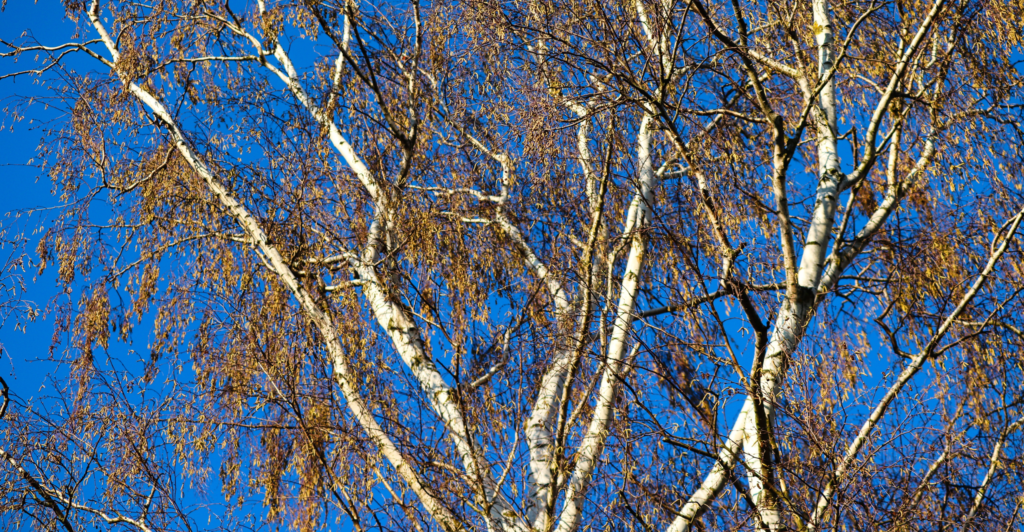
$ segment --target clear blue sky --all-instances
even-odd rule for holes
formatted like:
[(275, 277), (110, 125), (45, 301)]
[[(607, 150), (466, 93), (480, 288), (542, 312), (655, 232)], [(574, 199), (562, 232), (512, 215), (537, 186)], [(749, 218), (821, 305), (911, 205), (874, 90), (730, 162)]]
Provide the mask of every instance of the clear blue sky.
[[(28, 76), (20, 76), (14, 79), (0, 80), (0, 108), (5, 109), (0, 122), (0, 224), (6, 229), (24, 230), (29, 239), (28, 250), (33, 252), (39, 235), (31, 232), (45, 220), (45, 212), (16, 217), (14, 212), (56, 205), (58, 200), (50, 194), (51, 182), (33, 162), (45, 125), (39, 121), (31, 122), (27, 119), (16, 122), (8, 110), (16, 101), (17, 96), (44, 97), (49, 89)], [(47, 356), (53, 329), (53, 321), (44, 317), (26, 327), (26, 332), (16, 331), (11, 322), (0, 329), (0, 343), (4, 350), (0, 366), (0, 373), (17, 395), (26, 398), (37, 395), (52, 365), (42, 362), (29, 362)], [(8, 0), (6, 7), (0, 14), (0, 26), (6, 39), (33, 28), (28, 35), (45, 44), (66, 43), (75, 30), (75, 24), (64, 19), (64, 9), (59, 0)], [(42, 309), (57, 292), (55, 276), (52, 269), (30, 284), (27, 297)], [(16, 64), (6, 57), (0, 64), (0, 74), (32, 68), (37, 64), (32, 56), (24, 56)], [(47, 115), (42, 105), (34, 105), (31, 114), (35, 117)], [(26, 272), (27, 280), (32, 281), (34, 272)]]

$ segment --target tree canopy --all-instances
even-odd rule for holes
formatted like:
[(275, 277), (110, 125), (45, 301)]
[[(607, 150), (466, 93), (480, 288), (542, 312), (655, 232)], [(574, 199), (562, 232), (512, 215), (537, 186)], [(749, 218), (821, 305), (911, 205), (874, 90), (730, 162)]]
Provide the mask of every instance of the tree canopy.
[[(43, 88), (5, 95), (9, 121), (54, 111), (36, 160), (53, 185), (55, 207), (31, 256), (40, 276), (54, 273), (63, 292), (46, 307), (55, 329), (50, 349), (52, 393), (29, 401), (5, 396), (0, 427), (0, 529), (175, 531), (245, 529), (545, 532), (737, 530), (1010, 530), (1024, 505), (1022, 230), (1022, 29), (1024, 6), (1019, 0), (611, 0), (372, 2), (357, 0), (63, 0), (64, 15), (78, 28), (62, 42), (38, 42), (24, 27), (0, 29), (0, 78), (34, 78)], [(0, 281), (15, 280), (29, 258), (13, 255)], [(17, 290), (0, 303), (30, 318)]]

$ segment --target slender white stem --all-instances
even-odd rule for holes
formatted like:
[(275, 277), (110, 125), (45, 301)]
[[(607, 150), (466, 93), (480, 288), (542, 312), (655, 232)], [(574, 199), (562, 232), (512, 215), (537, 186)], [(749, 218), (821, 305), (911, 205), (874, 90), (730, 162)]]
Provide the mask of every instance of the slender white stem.
[(557, 532), (571, 532), (577, 529), (582, 515), (583, 499), (608, 436), (614, 402), (621, 384), (626, 341), (631, 333), (646, 251), (647, 237), (643, 228), (650, 221), (654, 189), (657, 181), (652, 160), (653, 125), (655, 117), (646, 113), (640, 123), (637, 142), (640, 180), (637, 196), (640, 200), (636, 224), (632, 232), (632, 242), (623, 277), (618, 306), (608, 347), (605, 366), (591, 422), (577, 452), (576, 467), (568, 483), (564, 506), (559, 518)]
[[(244, 205), (235, 199), (201, 158), (166, 107), (154, 96), (134, 82), (124, 80), (130, 92), (165, 124), (179, 153), (191, 168), (200, 176), (223, 207), (242, 228), (258, 251), (261, 257), (296, 298), (307, 317), (316, 325), (323, 337), (333, 364), (333, 369), (349, 407), (367, 434), (419, 498), (427, 512), (446, 530), (458, 529), (458, 520), (424, 485), (401, 452), (380, 426), (355, 386), (356, 378), (349, 366), (345, 352), (332, 320), (316, 303), (299, 281), (280, 253), (269, 241), (266, 233)], [(98, 0), (94, 0), (88, 12), (91, 24), (100, 35), (115, 62), (120, 55), (115, 43), (100, 20)]]
[(975, 494), (972, 506), (969, 511), (964, 517), (962, 521), (962, 531), (967, 532), (983, 502), (988, 487), (999, 465), (1003, 448), (1010, 435), (1017, 430), (1024, 421), (1024, 418), (1020, 418), (1008, 426), (1002, 431), (998, 440), (992, 451), (989, 461), (989, 466), (984, 477)]

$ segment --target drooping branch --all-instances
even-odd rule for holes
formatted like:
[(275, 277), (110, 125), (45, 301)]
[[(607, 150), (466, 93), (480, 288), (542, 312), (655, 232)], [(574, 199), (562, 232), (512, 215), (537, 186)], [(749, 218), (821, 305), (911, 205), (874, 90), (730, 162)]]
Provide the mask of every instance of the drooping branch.
[(935, 354), (936, 348), (967, 307), (982, 288), (1013, 240), (1024, 217), (1024, 209), (1012, 217), (1002, 241), (989, 257), (987, 263), (958, 303), (913, 359), (909, 365), (905, 367), (862, 425), (857, 435), (849, 444), (842, 459), (830, 476), (816, 503), (814, 511), (808, 524), (808, 531), (812, 532), (821, 526), (830, 505), (832, 497), (838, 486), (846, 477), (847, 473), (857, 458), (860, 451), (868, 442), (872, 433), (892, 403), (907, 384)]
[[(426, 510), (445, 530), (456, 531), (462, 526), (447, 507), (429, 491), (407, 459), (380, 426), (356, 386), (357, 379), (348, 362), (346, 353), (331, 318), (321, 309), (312, 296), (301, 284), (290, 267), (247, 208), (236, 199), (201, 158), (172, 115), (158, 98), (133, 81), (123, 79), (128, 91), (153, 113), (166, 128), (181, 156), (203, 180), (222, 206), (246, 233), (262, 257), (298, 301), (305, 314), (318, 328), (333, 363), (336, 376), (349, 407), (364, 430), (420, 500)], [(93, 0), (87, 13), (92, 26), (100, 36), (116, 64), (121, 52), (100, 19), (98, 0)]]
[[(75, 532), (64, 509), (53, 496), (59, 492), (50, 489), (45, 486), (21, 465), (20, 461), (0, 447), (0, 460), (8, 463), (29, 485), (32, 490), (32, 495), (43, 505), (47, 507), (52, 511), (57, 522), (68, 532)], [(3, 402), (0, 406), (0, 421), (3, 421), (9, 405), (9, 388), (4, 379), (0, 377), (0, 396)]]

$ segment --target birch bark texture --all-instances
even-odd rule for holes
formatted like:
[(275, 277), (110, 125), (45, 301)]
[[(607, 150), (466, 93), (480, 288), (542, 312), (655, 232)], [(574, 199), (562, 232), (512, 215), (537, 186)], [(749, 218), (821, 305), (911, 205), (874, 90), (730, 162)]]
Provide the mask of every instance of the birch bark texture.
[(0, 415), (0, 529), (128, 529), (146, 531), (251, 528), (556, 532), (595, 530), (987, 530), (1017, 522), (1021, 505), (1024, 309), (1019, 228), (1024, 217), (1020, 4), (1000, 1), (806, 1), (440, 2), (114, 1), (64, 2), (78, 32), (54, 44), (3, 29), (0, 79), (33, 78), (41, 90), (11, 89), (8, 109), (15, 120), (56, 108), (36, 159), (55, 187), (53, 216), (22, 221), (40, 232), (35, 264), (64, 290), (53, 302), (53, 393), (31, 402), (5, 400)]

